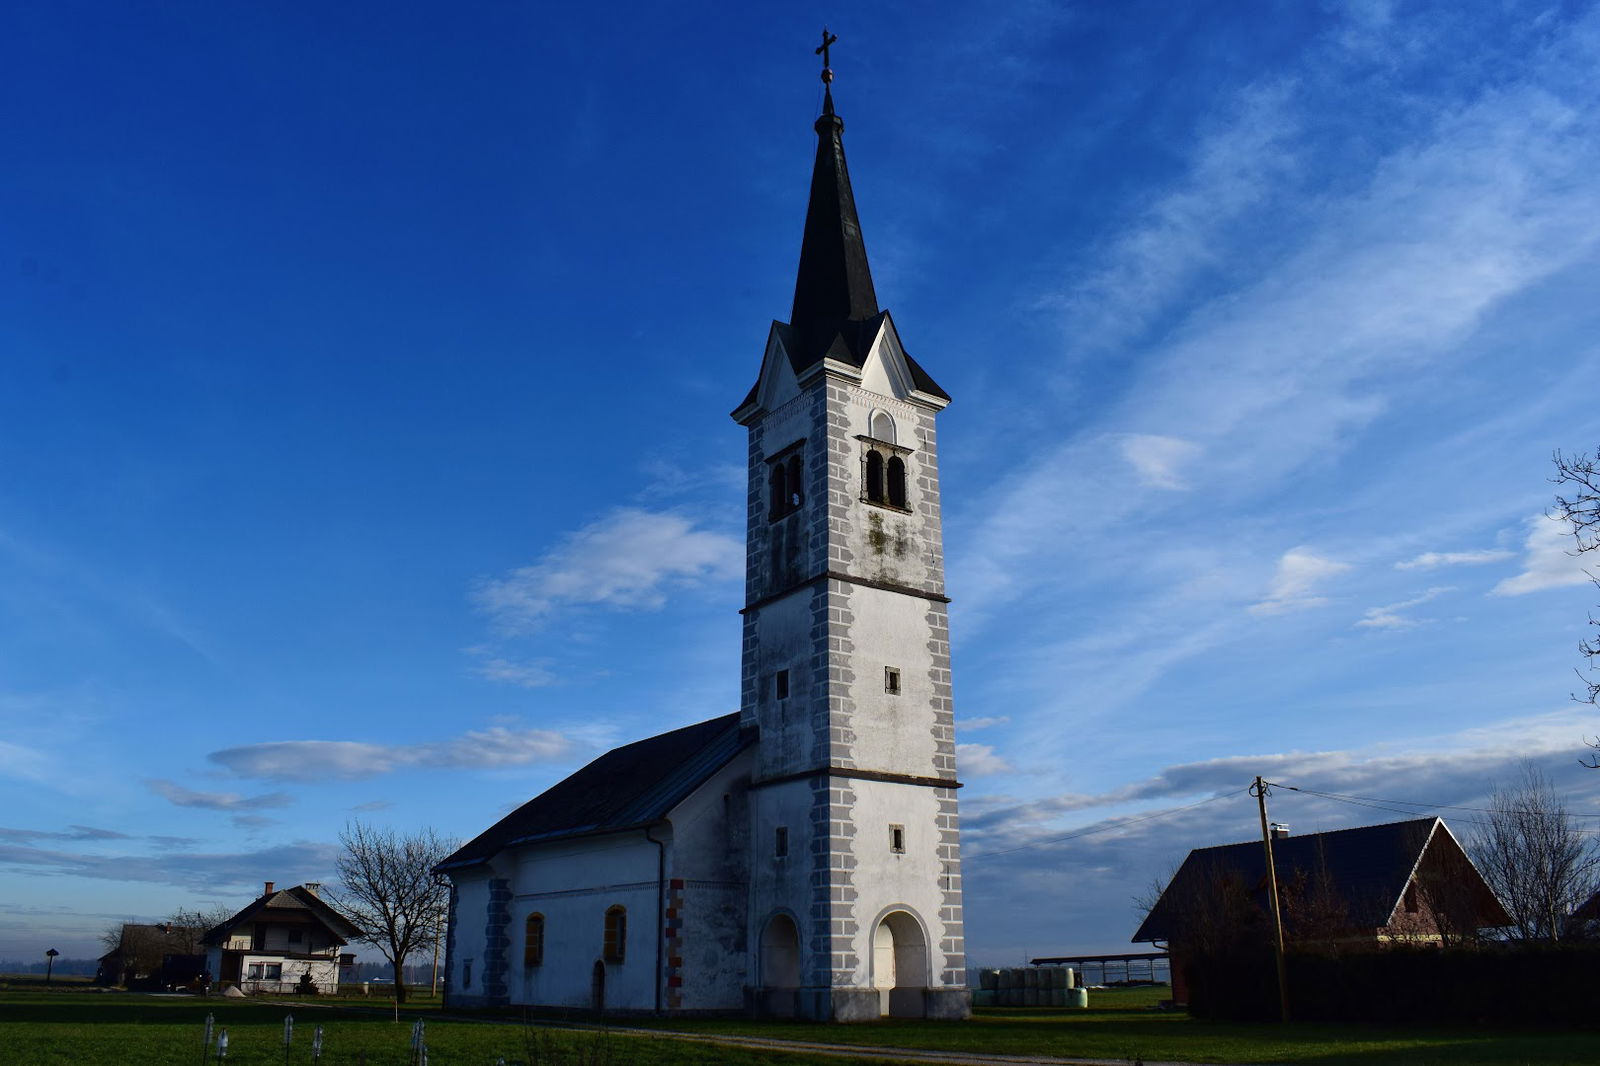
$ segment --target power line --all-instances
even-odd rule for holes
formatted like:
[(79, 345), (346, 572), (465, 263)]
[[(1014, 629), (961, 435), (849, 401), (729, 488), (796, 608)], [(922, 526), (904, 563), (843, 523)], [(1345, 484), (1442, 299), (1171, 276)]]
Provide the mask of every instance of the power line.
[[(1443, 804), (1431, 804), (1402, 800), (1389, 800), (1366, 797), (1358, 797), (1269, 782), (1269, 787), (1280, 788), (1329, 799), (1355, 806), (1414, 816), (1424, 813), (1418, 810), (1384, 805), (1389, 804), (1405, 804), (1413, 808), (1438, 808), (1479, 812), (1491, 814), (1499, 813), (1495, 809)], [(1480, 818), (1462, 817), (1454, 820), (1458, 823), (1486, 826), (1491, 826), (1496, 823)], [(1600, 829), (1573, 827), (1572, 831), (1583, 835), (1600, 836)], [(1600, 817), (1600, 815), (1568, 814), (1567, 817), (1580, 818)]]
[[(1274, 782), (1266, 782), (1270, 786), (1330, 798), (1355, 802), (1359, 801), (1372, 804), (1398, 804), (1415, 807), (1472, 811), (1491, 814), (1499, 813), (1499, 809), (1482, 807), (1357, 796), (1328, 792)], [(1600, 818), (1600, 814), (1585, 814), (1568, 812), (1568, 817), (1581, 818)]]
[(1130, 825), (1162, 818), (1189, 810), (1226, 798), (1237, 796), (1248, 790), (1241, 789), (1222, 793), (1188, 805), (1156, 812), (1142, 817), (1127, 819), (1061, 836), (1033, 842), (1004, 850), (983, 853), (962, 859), (964, 864), (1076, 839), (1123, 828)]

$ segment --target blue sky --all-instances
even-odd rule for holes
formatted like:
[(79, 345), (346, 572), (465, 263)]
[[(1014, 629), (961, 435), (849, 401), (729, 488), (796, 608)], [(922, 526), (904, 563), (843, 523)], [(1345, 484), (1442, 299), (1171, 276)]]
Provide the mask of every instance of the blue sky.
[[(1196, 846), (1249, 838), (1257, 813), (1243, 790), (1255, 774), (1323, 791), (1473, 807), (1523, 756), (1548, 769), (1577, 812), (1600, 817), (1600, 777), (1576, 765), (1600, 719), (1568, 698), (1594, 590), (1547, 520), (1549, 453), (1599, 445), (1600, 10), (1587, 4), (1385, 3), (858, 5), (837, 13), (694, 4), (591, 12), (516, 5), (164, 5), (146, 11), (52, 1), (1, 12), (4, 167), (0, 178), (0, 957), (91, 953), (105, 923), (251, 897), (263, 881), (330, 880), (336, 833), (352, 817), (469, 836), (607, 747), (737, 707), (743, 432), (726, 417), (754, 379), (769, 321), (789, 312), (820, 93), (812, 47), (824, 18), (838, 34), (836, 94), (877, 289), (910, 349), (956, 399), (940, 421), (973, 960), (1124, 948), (1136, 921), (1129, 900)], [(1280, 792), (1273, 813), (1303, 832), (1393, 819), (1391, 812)]]

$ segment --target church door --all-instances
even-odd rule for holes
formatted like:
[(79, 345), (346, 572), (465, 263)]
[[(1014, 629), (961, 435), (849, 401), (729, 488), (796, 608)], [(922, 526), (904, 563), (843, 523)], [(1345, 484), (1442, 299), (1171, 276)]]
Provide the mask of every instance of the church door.
[(592, 1009), (597, 1012), (603, 1012), (605, 1008), (605, 994), (606, 972), (604, 961), (598, 960), (594, 964), (591, 982), (591, 993)]
[(929, 969), (926, 939), (920, 923), (906, 911), (894, 911), (884, 917), (875, 930), (873, 942), (873, 985), (879, 991), (880, 1011), (883, 1016), (906, 1017), (924, 1017), (926, 1011), (925, 1000)]
[(761, 975), (764, 999), (764, 1013), (774, 1017), (793, 1017), (797, 1013), (800, 978), (800, 950), (798, 929), (793, 919), (786, 914), (773, 915), (761, 935)]

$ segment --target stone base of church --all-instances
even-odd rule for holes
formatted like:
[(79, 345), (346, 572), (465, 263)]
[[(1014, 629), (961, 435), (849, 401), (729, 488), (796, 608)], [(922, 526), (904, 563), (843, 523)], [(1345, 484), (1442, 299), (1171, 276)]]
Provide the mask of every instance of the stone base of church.
[(930, 1019), (949, 1020), (965, 1020), (971, 1016), (970, 993), (965, 989), (927, 989), (925, 995), (925, 1017)]
[(877, 989), (835, 989), (828, 990), (830, 1014), (824, 1020), (847, 1023), (878, 1020), (881, 1016), (881, 997)]

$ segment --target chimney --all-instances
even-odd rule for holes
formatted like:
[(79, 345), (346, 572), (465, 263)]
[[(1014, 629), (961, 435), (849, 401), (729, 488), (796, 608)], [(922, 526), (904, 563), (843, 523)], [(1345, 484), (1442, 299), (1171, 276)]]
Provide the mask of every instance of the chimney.
[(321, 882), (305, 882), (302, 886), (314, 896), (320, 897)]
[(1277, 822), (1270, 823), (1270, 834), (1273, 839), (1283, 839), (1288, 837), (1290, 833), (1290, 828), (1288, 824)]
[(274, 892), (275, 886), (275, 882), (271, 881), (266, 881), (264, 884), (264, 896), (271, 896)]

